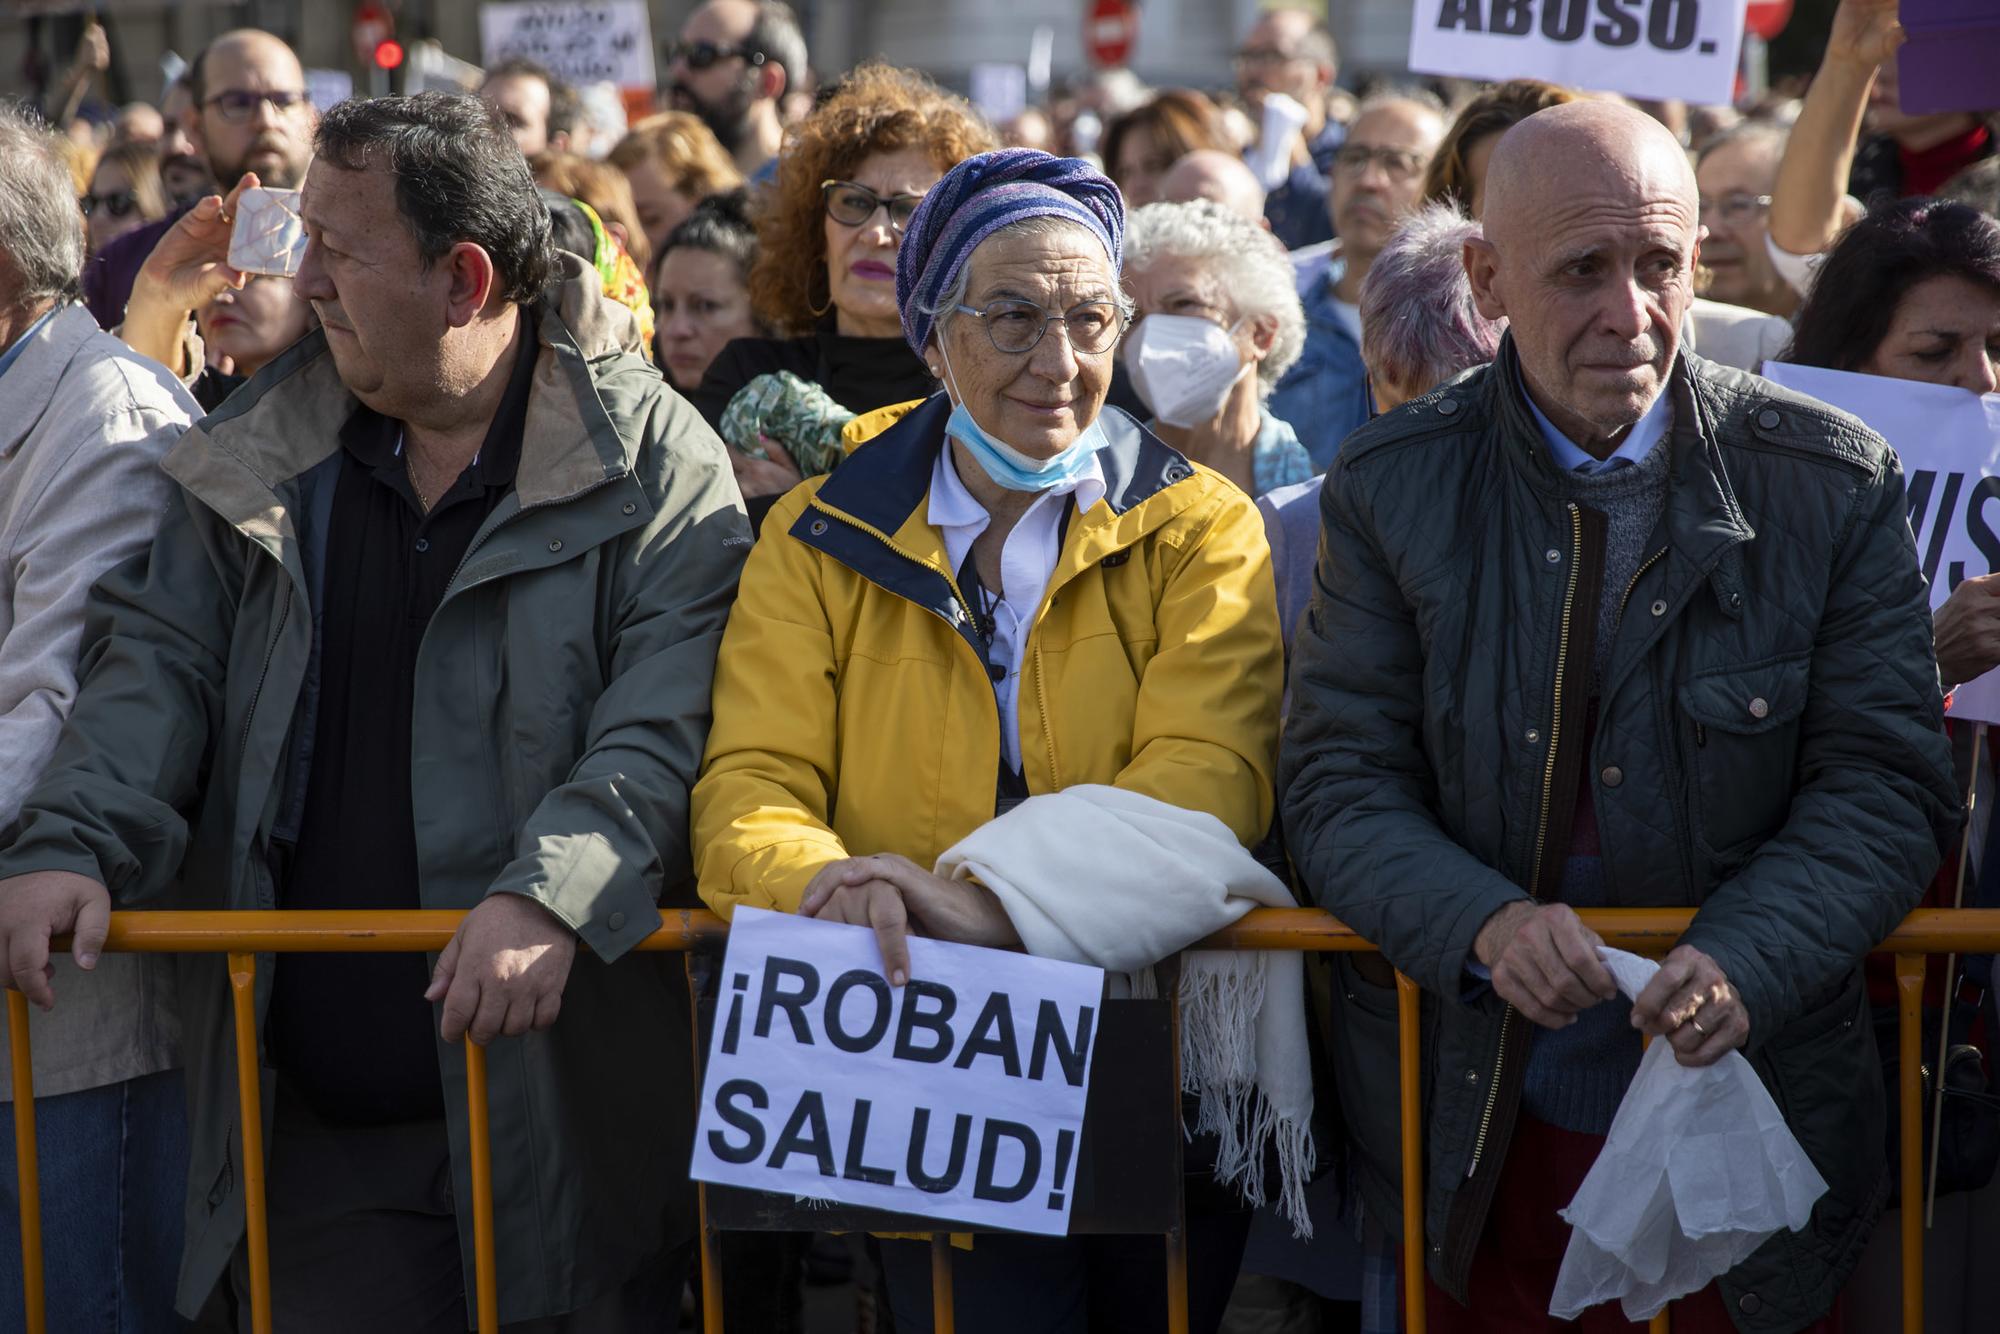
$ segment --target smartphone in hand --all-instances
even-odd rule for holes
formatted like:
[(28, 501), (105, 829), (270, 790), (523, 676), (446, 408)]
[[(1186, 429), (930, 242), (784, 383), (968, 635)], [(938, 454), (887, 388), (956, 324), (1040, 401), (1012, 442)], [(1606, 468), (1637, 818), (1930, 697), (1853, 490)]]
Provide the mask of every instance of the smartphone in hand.
[(297, 272), (304, 253), (306, 240), (300, 215), (300, 191), (255, 187), (244, 190), (238, 197), (227, 262), (239, 272), (290, 277)]

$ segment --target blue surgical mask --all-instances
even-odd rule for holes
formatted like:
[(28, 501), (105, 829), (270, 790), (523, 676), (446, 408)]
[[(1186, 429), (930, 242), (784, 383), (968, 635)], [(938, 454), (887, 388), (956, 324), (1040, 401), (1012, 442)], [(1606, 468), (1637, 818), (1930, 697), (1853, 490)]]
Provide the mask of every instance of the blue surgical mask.
[[(1041, 492), (1073, 481), (1090, 469), (1093, 454), (1109, 445), (1109, 436), (1103, 431), (1101, 414), (1061, 453), (1045, 459), (1028, 455), (997, 439), (980, 427), (962, 401), (955, 403), (946, 426), (946, 435), (961, 442), (990, 480), (1006, 489), (1024, 492)], [(947, 353), (945, 357), (947, 372), (951, 370)]]

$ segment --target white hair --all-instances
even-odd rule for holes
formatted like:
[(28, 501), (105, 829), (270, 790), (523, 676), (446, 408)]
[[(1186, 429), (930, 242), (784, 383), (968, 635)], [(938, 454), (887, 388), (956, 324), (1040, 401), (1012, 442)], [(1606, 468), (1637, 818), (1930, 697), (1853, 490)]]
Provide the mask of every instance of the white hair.
[(1170, 256), (1202, 263), (1243, 319), (1274, 316), (1278, 326), (1270, 351), (1258, 367), (1260, 390), (1265, 396), (1297, 361), (1304, 347), (1306, 324), (1291, 262), (1281, 243), (1272, 234), (1213, 201), (1199, 200), (1182, 203), (1155, 203), (1140, 208), (1131, 215), (1124, 245), (1125, 272), (1128, 276), (1145, 270), (1160, 257)]
[(25, 306), (78, 298), (85, 255), (85, 232), (70, 173), (59, 156), (48, 129), (30, 111), (0, 101), (0, 251), (18, 273), (20, 286), (11, 299)]

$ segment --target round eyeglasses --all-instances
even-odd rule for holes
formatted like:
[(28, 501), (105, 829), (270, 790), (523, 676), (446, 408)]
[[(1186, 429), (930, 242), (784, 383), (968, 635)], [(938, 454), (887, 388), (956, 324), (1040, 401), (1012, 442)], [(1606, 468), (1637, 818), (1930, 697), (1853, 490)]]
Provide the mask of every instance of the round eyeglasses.
[(262, 90), (258, 91), (230, 90), (209, 97), (202, 105), (216, 109), (225, 122), (241, 124), (248, 122), (258, 114), (258, 109), (265, 103), (269, 103), (277, 115), (283, 117), (311, 104), (305, 91), (277, 90)]
[(1123, 312), (1110, 300), (1087, 301), (1060, 312), (1052, 312), (1039, 304), (1021, 299), (999, 299), (979, 309), (961, 303), (953, 309), (979, 319), (993, 347), (1002, 354), (1017, 355), (1032, 351), (1043, 339), (1051, 325), (1062, 323), (1071, 350), (1086, 354), (1102, 354), (1115, 345), (1123, 326)]
[(822, 182), (821, 190), (826, 211), (835, 222), (847, 227), (861, 227), (868, 223), (879, 209), (885, 209), (891, 226), (899, 231), (906, 230), (908, 223), (924, 196), (920, 194), (902, 193), (886, 196), (880, 195), (866, 187), (852, 182), (830, 179)]

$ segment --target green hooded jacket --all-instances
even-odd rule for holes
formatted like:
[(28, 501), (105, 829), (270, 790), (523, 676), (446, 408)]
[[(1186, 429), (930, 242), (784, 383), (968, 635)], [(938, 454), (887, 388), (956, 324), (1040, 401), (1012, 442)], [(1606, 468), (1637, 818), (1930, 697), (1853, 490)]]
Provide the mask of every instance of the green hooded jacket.
[[(581, 942), (554, 1028), (488, 1047), (500, 1314), (509, 1323), (571, 1311), (619, 1285), (693, 1234), (693, 1199), (685, 1168), (692, 1120), (687, 992), (677, 955), (620, 956), (660, 924), (659, 904), (693, 904), (687, 804), (708, 731), (714, 657), (751, 536), (718, 438), (641, 357), (630, 312), (602, 298), (595, 274), (568, 258), (562, 280), (532, 307), (539, 345), (515, 489), (484, 522), (423, 637), (417, 665), (411, 758), (422, 907), (467, 910), (493, 892), (528, 895), (576, 930)], [(90, 601), (77, 707), (0, 860), (0, 876), (57, 868), (101, 879), (120, 908), (278, 908), (277, 852), (296, 832), (310, 765), (318, 675), (316, 605), (342, 425), (356, 405), (315, 331), (184, 435), (162, 465), (178, 485), (153, 550), (106, 575)], [(184, 956), (179, 978), (192, 1115), (186, 1238), (178, 1306), (191, 1317), (214, 1288), (245, 1233), (233, 1033), (225, 957)], [(438, 1044), (457, 1200), (470, 1200), (463, 1049)], [(256, 995), (261, 1025), (275, 959), (260, 955)], [(468, 1283), (472, 1268), (470, 1219), (459, 1227)], [(266, 1133), (275, 1090), (265, 1068)]]

